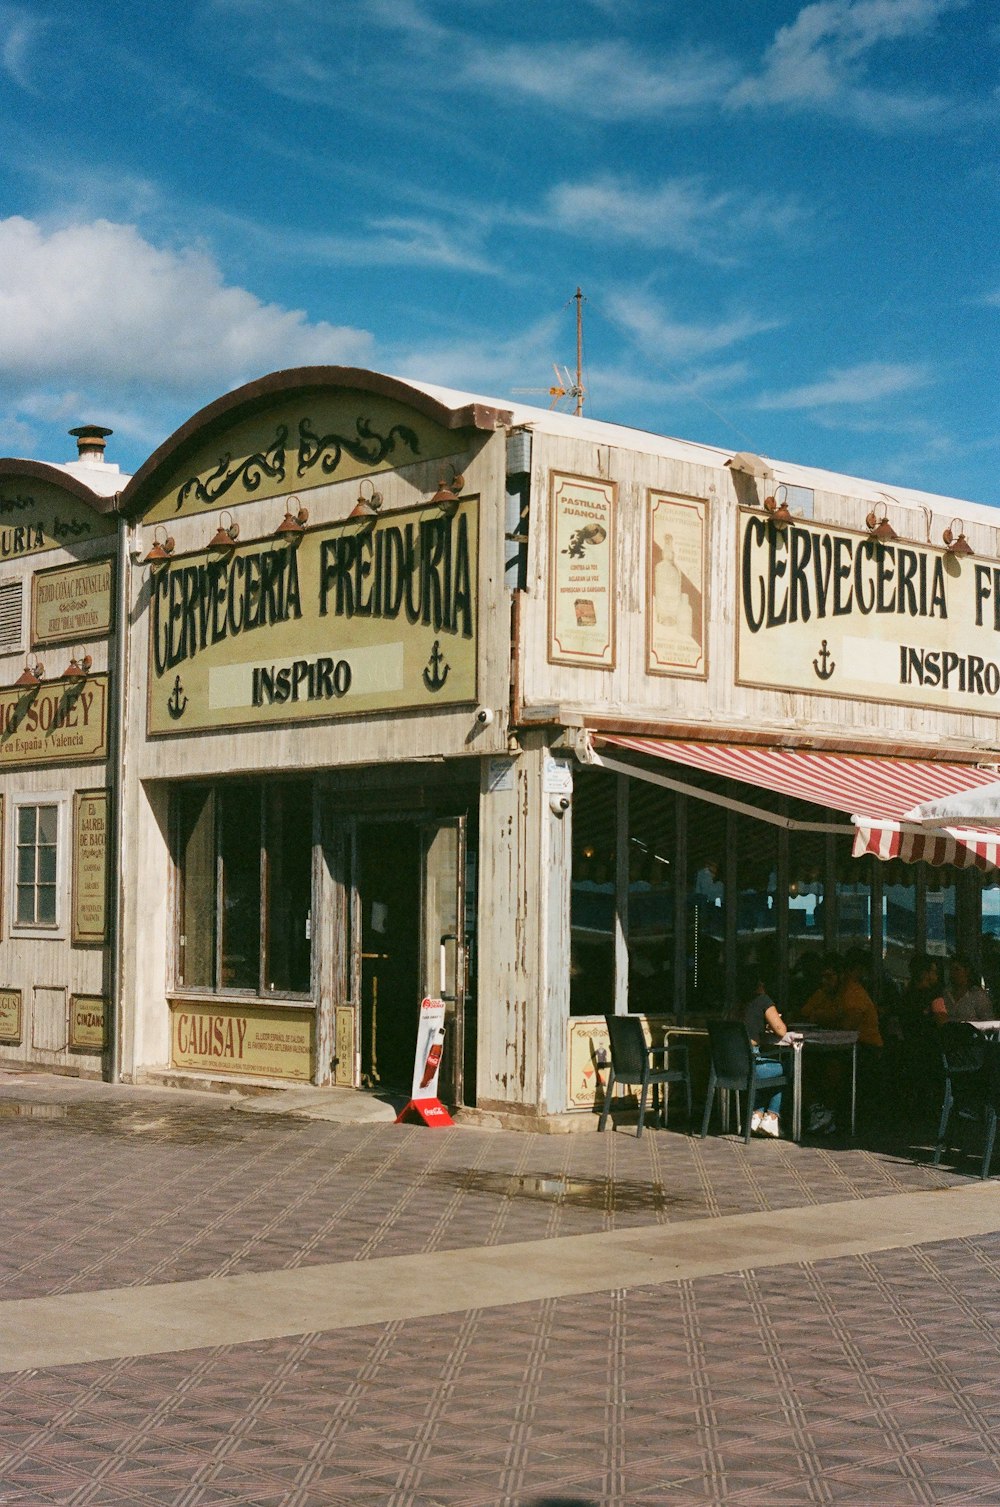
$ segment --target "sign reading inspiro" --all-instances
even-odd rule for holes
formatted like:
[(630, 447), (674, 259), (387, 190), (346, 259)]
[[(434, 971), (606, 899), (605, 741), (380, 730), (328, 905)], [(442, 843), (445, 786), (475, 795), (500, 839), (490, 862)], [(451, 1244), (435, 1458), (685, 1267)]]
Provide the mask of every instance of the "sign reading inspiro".
[(880, 542), (869, 536), (797, 522), (782, 530), (758, 513), (740, 512), (740, 611), (738, 617), (738, 679), (742, 684), (996, 714), (1000, 695), (1000, 566), (903, 541)]
[(425, 508), (360, 519), (308, 531), (291, 542), (267, 538), (234, 550), (224, 559), (207, 553), (174, 560), (153, 575), (151, 584), (149, 729), (152, 734), (345, 715), (393, 708), (447, 705), (476, 700), (478, 514), (476, 500), (465, 500), (450, 515)]

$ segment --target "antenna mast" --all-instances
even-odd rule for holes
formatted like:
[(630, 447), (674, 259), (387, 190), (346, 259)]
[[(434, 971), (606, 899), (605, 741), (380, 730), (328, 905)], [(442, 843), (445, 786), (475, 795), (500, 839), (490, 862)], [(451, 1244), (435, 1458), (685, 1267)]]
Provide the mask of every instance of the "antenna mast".
[(574, 297), (576, 304), (576, 357), (575, 416), (581, 416), (583, 411), (584, 391), (582, 376), (582, 354), (583, 350), (582, 335), (582, 309), (583, 297), (581, 289), (578, 285)]
[(537, 388), (512, 388), (513, 393), (520, 394), (547, 393), (551, 400), (549, 409), (556, 408), (563, 399), (570, 399), (574, 405), (574, 416), (582, 416), (586, 392), (583, 382), (583, 337), (582, 306), (585, 298), (579, 285), (572, 299), (576, 302), (576, 363), (575, 380), (568, 367), (552, 363), (557, 383), (545, 389)]

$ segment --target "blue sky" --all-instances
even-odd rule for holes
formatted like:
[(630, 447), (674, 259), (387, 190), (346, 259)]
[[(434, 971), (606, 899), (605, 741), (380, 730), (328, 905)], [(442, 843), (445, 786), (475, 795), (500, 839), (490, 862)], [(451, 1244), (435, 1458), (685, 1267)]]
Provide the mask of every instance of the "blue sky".
[(766, 0), (552, 0), (547, 5), (477, 0), (191, 0), (147, 6), (0, 0), (0, 453), (70, 459), (66, 428), (90, 420), (116, 429), (108, 457), (131, 469), (195, 410), (229, 388), (278, 367), (320, 362), (360, 364), (503, 397), (551, 383), (553, 362), (575, 363), (573, 289), (584, 289), (586, 411), (593, 417), (989, 503), (999, 502), (1000, 186), (1000, 14), (989, 0), (826, 0), (804, 5)]

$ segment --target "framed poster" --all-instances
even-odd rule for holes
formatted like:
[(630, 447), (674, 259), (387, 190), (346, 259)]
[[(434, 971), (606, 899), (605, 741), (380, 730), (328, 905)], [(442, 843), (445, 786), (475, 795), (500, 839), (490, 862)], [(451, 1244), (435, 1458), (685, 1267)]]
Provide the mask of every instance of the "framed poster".
[(708, 671), (707, 642), (707, 500), (683, 497), (652, 490), (648, 492), (646, 632), (647, 673), (706, 679)]
[(23, 1025), (22, 991), (13, 989), (0, 989), (0, 1045), (20, 1045), (22, 1041)]
[(68, 1045), (70, 1051), (101, 1053), (105, 1045), (106, 1001), (101, 996), (73, 994), (69, 1000)]
[(610, 481), (577, 477), (557, 472), (551, 473), (549, 662), (614, 669), (615, 591), (615, 522), (616, 484)]
[(32, 642), (36, 645), (102, 637), (110, 631), (112, 616), (112, 561), (106, 559), (84, 564), (76, 564), (34, 573), (32, 580), (31, 629)]
[(107, 790), (75, 791), (73, 807), (72, 945), (103, 945), (107, 940), (107, 839), (108, 795)]

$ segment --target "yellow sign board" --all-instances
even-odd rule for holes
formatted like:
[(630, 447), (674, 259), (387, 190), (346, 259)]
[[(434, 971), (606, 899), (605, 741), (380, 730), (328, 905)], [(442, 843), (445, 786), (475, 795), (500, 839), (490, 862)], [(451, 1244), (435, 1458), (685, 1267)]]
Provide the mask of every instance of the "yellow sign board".
[(69, 1003), (68, 1044), (70, 1050), (93, 1052), (103, 1052), (105, 1041), (106, 1003), (104, 997), (91, 995), (71, 995)]
[(215, 1002), (174, 1002), (171, 1006), (171, 1061), (173, 1068), (311, 1082), (314, 1021), (313, 1012), (236, 1006)]
[(74, 945), (103, 944), (107, 938), (107, 838), (108, 796), (105, 790), (75, 792), (74, 799), (73, 851), (72, 940)]
[(0, 689), (0, 765), (64, 763), (83, 760), (94, 761), (107, 756), (107, 710), (108, 676), (100, 673), (81, 680), (44, 682), (39, 687)]
[(453, 455), (461, 444), (456, 434), (391, 398), (353, 389), (299, 395), (227, 428), (222, 435), (185, 454), (184, 463), (143, 518), (146, 523), (165, 522), (187, 515), (217, 511), (264, 498), (278, 497), (330, 483)]
[(13, 989), (0, 989), (0, 1045), (21, 1045), (23, 1028), (22, 991)]
[(568, 1107), (592, 1109), (607, 1082), (610, 1066), (610, 1039), (605, 1021), (579, 1019), (569, 1022), (568, 1065)]
[(0, 563), (58, 548), (66, 549), (90, 540), (114, 535), (117, 525), (113, 515), (103, 515), (56, 485), (40, 479), (21, 479), (5, 478), (0, 484)]
[(742, 511), (739, 516), (740, 585), (737, 618), (738, 682), (767, 688), (996, 715), (1000, 707), (1000, 564), (901, 540), (882, 542), (866, 535), (797, 520), (781, 530), (761, 513)]
[(32, 583), (32, 640), (35, 644), (101, 637), (110, 631), (112, 595), (112, 561), (99, 560), (85, 565), (77, 564), (35, 574)]
[(314, 720), (399, 708), (430, 708), (476, 701), (478, 526), (478, 500), (469, 498), (450, 513), (427, 506), (308, 530), (292, 542), (270, 538), (236, 549), (219, 559), (212, 551), (173, 560), (152, 575), (149, 620), (150, 659), (148, 725), (151, 735)]

